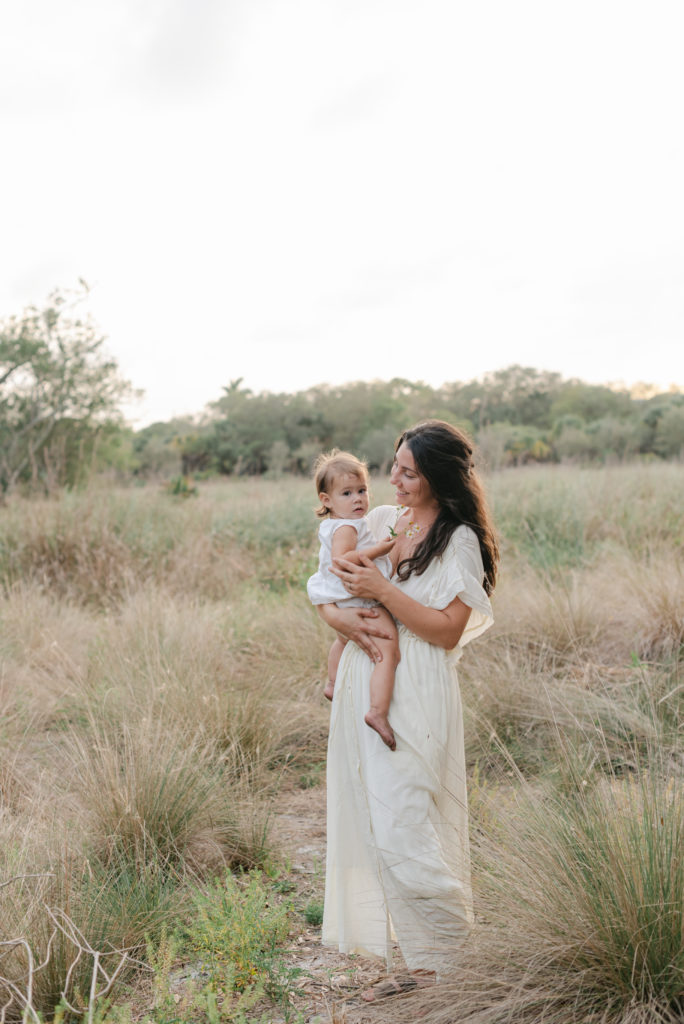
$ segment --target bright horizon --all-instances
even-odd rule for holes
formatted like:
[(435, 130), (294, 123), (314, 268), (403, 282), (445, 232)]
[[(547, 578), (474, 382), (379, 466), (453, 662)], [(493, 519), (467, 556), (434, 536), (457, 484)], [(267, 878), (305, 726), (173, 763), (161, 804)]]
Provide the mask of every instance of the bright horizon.
[(435, 387), (519, 364), (594, 383), (684, 388), (684, 143), (676, 131), (684, 79), (679, 43), (683, 16), (674, 0), (643, 7), (610, 0), (581, 1), (566, 10), (535, 0), (468, 5), (448, 0), (238, 0), (228, 6), (216, 0), (125, 0), (109, 5), (29, 0), (6, 11), (0, 48), (5, 197), (0, 274), (0, 316), (14, 314), (83, 278), (93, 287), (88, 304), (123, 374), (147, 396), (125, 412), (135, 426), (201, 412), (233, 378), (256, 391), (297, 392), (318, 384), (406, 377)]

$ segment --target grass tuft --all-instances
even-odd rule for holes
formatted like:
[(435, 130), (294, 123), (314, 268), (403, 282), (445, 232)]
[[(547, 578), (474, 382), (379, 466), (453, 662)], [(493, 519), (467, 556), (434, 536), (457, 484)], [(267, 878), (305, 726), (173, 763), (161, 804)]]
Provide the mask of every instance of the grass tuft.
[(125, 855), (134, 866), (144, 866), (151, 858), (176, 870), (187, 862), (194, 870), (217, 864), (252, 867), (266, 862), (267, 812), (255, 793), (246, 786), (241, 776), (211, 741), (165, 724), (161, 719), (144, 718), (132, 724), (124, 723), (120, 730), (104, 728), (94, 721), (88, 735), (74, 742), (70, 765), (78, 781), (78, 794), (93, 852), (106, 866)]
[[(536, 1024), (540, 1019), (551, 1024), (574, 1024), (577, 1020), (621, 1024), (627, 1021), (679, 1020), (684, 1010), (684, 801), (680, 777), (657, 772), (658, 758), (634, 775), (622, 778), (585, 777), (586, 766), (566, 761), (564, 787), (557, 789), (525, 787), (517, 800), (497, 800), (499, 813), (490, 803), (488, 812), (495, 824), (479, 834), (474, 851), (474, 877), (478, 887), (476, 909), (480, 924), (463, 952), (454, 955), (454, 977), (433, 992), (421, 996), (421, 1018), (435, 1024), (457, 1021), (467, 1024)], [(398, 1013), (394, 1021), (416, 1019)]]

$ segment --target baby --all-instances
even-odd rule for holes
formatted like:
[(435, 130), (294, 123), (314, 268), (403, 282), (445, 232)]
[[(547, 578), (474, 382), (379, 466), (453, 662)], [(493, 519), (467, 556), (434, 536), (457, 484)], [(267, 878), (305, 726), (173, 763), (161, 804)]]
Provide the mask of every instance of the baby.
[[(350, 453), (334, 450), (317, 458), (314, 470), (315, 485), (321, 505), (315, 512), (323, 521), (319, 528), (320, 551), (318, 571), (307, 581), (307, 592), (314, 605), (334, 603), (339, 607), (377, 607), (379, 614), (378, 624), (391, 634), (391, 639), (374, 638), (382, 654), (382, 661), (375, 663), (370, 680), (370, 708), (365, 717), (365, 722), (378, 733), (388, 747), (394, 751), (396, 743), (388, 718), (394, 683), (394, 674), (400, 657), (396, 627), (391, 615), (374, 600), (350, 597), (340, 579), (330, 571), (333, 558), (345, 558), (360, 564), (359, 551), (374, 561), (379, 569), (388, 579), (393, 572), (387, 555), (395, 542), (393, 538), (379, 543), (374, 541), (366, 517), (369, 505), (368, 473), (366, 465)], [(347, 639), (338, 634), (330, 649), (328, 660), (328, 682), (324, 691), (326, 697), (332, 700), (338, 665)]]

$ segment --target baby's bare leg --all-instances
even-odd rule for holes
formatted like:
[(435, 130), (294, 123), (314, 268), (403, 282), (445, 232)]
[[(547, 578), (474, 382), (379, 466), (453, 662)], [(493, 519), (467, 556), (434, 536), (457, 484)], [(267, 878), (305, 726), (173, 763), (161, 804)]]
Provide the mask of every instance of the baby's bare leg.
[(392, 634), (391, 639), (375, 638), (376, 642), (382, 653), (382, 661), (375, 663), (370, 680), (370, 707), (365, 717), (365, 722), (377, 732), (389, 748), (395, 750), (396, 740), (388, 719), (389, 709), (392, 697), (396, 669), (400, 658), (397, 630), (393, 619), (384, 608), (379, 607), (378, 624)]
[(328, 680), (324, 692), (324, 696), (329, 700), (333, 699), (335, 681), (340, 659), (347, 641), (338, 634), (330, 649), (328, 657)]

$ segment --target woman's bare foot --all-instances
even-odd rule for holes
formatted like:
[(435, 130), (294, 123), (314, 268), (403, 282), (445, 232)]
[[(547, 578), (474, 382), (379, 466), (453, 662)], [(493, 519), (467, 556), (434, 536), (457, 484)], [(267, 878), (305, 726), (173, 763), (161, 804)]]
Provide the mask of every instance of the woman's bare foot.
[(437, 980), (437, 975), (434, 970), (420, 969), (416, 969), (410, 972), (412, 977), (416, 980), (418, 987), (428, 987), (432, 984), (436, 984)]
[(367, 1002), (374, 1002), (395, 995), (410, 991), (418, 987), (418, 982), (409, 975), (389, 975), (368, 987), (360, 993), (363, 1000)]
[(334, 681), (329, 680), (326, 685), (323, 692), (325, 697), (330, 701), (332, 701), (334, 692)]
[(417, 970), (403, 975), (390, 975), (380, 980), (361, 992), (361, 998), (367, 1002), (374, 1002), (395, 995), (427, 987), (436, 983), (436, 975), (434, 971)]
[(365, 716), (365, 723), (379, 734), (384, 743), (392, 750), (396, 750), (396, 742), (394, 734), (389, 722), (387, 715), (382, 713), (371, 707)]

